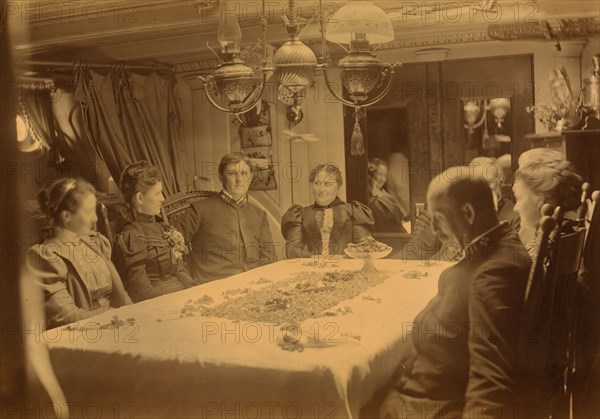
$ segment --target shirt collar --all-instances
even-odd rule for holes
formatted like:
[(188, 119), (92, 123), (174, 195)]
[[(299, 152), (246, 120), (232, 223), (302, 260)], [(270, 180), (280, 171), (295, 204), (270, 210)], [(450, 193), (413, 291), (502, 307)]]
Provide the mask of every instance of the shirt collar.
[(223, 189), (221, 192), (221, 195), (228, 202), (235, 203), (236, 205), (240, 205), (244, 203), (247, 198), (247, 193), (238, 200), (236, 201), (232, 196), (227, 190)]
[(490, 240), (485, 240), (483, 239), (488, 237), (487, 236), (501, 227), (505, 225), (507, 225), (507, 221), (502, 221), (493, 227), (489, 229), (472, 240), (464, 247), (463, 252), (467, 251), (468, 249), (472, 247), (479, 242), (484, 242)]
[(338, 197), (337, 197), (329, 204), (324, 206), (320, 205), (315, 202), (313, 205), (315, 208), (322, 209), (330, 208), (338, 205), (342, 202), (340, 198)]
[(155, 216), (147, 214), (141, 213), (140, 213), (136, 211), (135, 214), (135, 221), (148, 223), (155, 222)]
[(55, 234), (58, 239), (63, 243), (65, 244), (69, 243), (78, 244), (80, 243), (80, 239), (81, 237), (77, 234), (70, 230), (62, 227), (56, 226), (55, 229)]

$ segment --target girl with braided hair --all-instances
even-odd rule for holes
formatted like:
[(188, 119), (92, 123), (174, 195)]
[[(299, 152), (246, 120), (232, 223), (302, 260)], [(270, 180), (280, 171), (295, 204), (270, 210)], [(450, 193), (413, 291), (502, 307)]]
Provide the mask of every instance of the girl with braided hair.
[(536, 148), (524, 152), (519, 158), (518, 163), (519, 167), (516, 173), (513, 189), (516, 200), (514, 210), (519, 213), (521, 220), (521, 227), (518, 234), (533, 258), (535, 238), (537, 229), (541, 216), (540, 209), (545, 204), (549, 204), (555, 207), (559, 205), (565, 214), (565, 219), (577, 217), (574, 212), (580, 204), (581, 188), (583, 181), (582, 177), (576, 173), (574, 166), (566, 160), (563, 154), (555, 150), (547, 148)]
[(55, 181), (48, 190), (42, 190), (37, 196), (41, 209), (51, 220), (54, 227), (53, 235), (40, 244), (36, 244), (29, 249), (26, 255), (26, 265), (30, 275), (41, 285), (45, 295), (45, 308), (48, 328), (59, 326), (88, 318), (113, 308), (132, 303), (123, 286), (120, 277), (110, 259), (111, 247), (107, 238), (93, 230), (93, 225), (97, 221), (96, 210), (96, 192), (93, 186), (83, 179), (62, 178)]

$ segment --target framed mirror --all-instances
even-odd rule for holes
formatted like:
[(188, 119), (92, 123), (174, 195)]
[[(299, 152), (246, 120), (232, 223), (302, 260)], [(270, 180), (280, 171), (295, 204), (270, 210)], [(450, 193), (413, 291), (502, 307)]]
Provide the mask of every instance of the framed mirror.
[(368, 198), (366, 203), (374, 213), (375, 221), (374, 232), (378, 237), (407, 236), (411, 230), (411, 209), (409, 175), (409, 127), (407, 122), (409, 115), (407, 104), (402, 102), (392, 104), (371, 106), (367, 110), (366, 123), (367, 141), (366, 148), (368, 181), (367, 179)]
[(506, 97), (480, 98), (463, 98), (461, 102), (464, 127), (464, 163), (469, 164), (473, 159), (482, 157), (493, 158), (503, 171), (502, 195), (508, 198), (512, 197), (512, 155), (515, 136), (512, 97)]

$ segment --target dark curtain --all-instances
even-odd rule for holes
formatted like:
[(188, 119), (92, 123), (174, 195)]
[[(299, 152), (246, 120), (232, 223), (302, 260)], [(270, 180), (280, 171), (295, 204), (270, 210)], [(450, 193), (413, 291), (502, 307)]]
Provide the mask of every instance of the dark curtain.
[(50, 163), (57, 164), (61, 164), (64, 160), (61, 153), (62, 142), (62, 132), (58, 130), (52, 107), (52, 101), (51, 94), (49, 89), (32, 89), (20, 88), (19, 92), (20, 112), (25, 114), (27, 121), (35, 132), (35, 134), (44, 147), (49, 153), (48, 159)]
[(75, 89), (74, 98), (81, 106), (85, 129), (91, 142), (107, 166), (114, 179), (118, 181), (122, 171), (127, 164), (141, 160), (146, 160), (157, 166), (162, 172), (163, 186), (167, 196), (188, 189), (187, 178), (188, 173), (181, 133), (182, 126), (180, 105), (176, 92), (177, 85), (174, 77), (164, 77), (157, 74), (143, 75), (131, 73), (122, 68), (115, 68), (104, 75), (91, 70), (83, 65), (75, 68)]

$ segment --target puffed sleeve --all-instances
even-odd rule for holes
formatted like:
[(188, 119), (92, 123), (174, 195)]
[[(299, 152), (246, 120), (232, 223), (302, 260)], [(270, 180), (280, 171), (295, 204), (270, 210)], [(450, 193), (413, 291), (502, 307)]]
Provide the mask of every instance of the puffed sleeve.
[(27, 273), (40, 285), (44, 292), (45, 296), (45, 305), (46, 317), (49, 324), (53, 326), (62, 325), (85, 319), (94, 316), (110, 309), (111, 308), (101, 308), (94, 310), (86, 310), (76, 305), (72, 297), (67, 290), (67, 275), (69, 275), (68, 269), (65, 261), (57, 254), (52, 249), (52, 245), (44, 244), (36, 245), (29, 249), (26, 254), (26, 265)]
[(165, 294), (159, 288), (153, 287), (146, 271), (146, 266), (149, 261), (151, 256), (148, 251), (148, 247), (145, 241), (144, 237), (140, 236), (135, 229), (130, 229), (122, 232), (116, 237), (115, 262), (123, 278), (125, 288), (134, 302), (137, 302)]
[(358, 201), (351, 201), (351, 211), (350, 213), (353, 227), (353, 243), (359, 241), (362, 237), (372, 235), (374, 220), (373, 214), (370, 208)]
[(308, 257), (312, 256), (306, 247), (303, 239), (302, 218), (302, 207), (298, 205), (294, 205), (282, 216), (281, 230), (282, 234), (286, 241), (285, 247), (285, 251), (287, 258), (295, 258)]
[(186, 243), (191, 242), (199, 230), (202, 221), (201, 210), (201, 201), (193, 204), (182, 214), (171, 221), (170, 224), (180, 231), (184, 237)]

